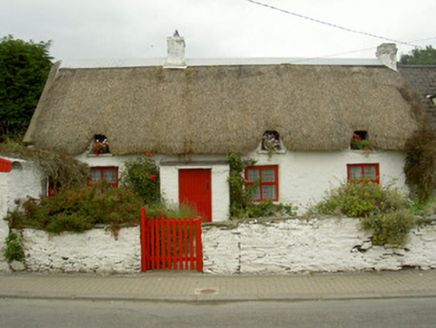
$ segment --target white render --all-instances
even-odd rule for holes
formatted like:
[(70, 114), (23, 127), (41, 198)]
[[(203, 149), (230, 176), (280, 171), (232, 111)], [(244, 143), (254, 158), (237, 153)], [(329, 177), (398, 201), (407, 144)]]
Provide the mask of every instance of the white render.
[(403, 169), (405, 161), (405, 155), (397, 151), (375, 151), (368, 155), (363, 154), (362, 151), (355, 150), (351, 150), (331, 152), (323, 152), (319, 151), (307, 152), (280, 151), (269, 158), (265, 151), (257, 150), (242, 157), (257, 159), (256, 165), (278, 165), (279, 202), (286, 204), (290, 203), (298, 206), (298, 213), (302, 214), (306, 213), (308, 208), (322, 200), (326, 192), (338, 186), (343, 182), (347, 180), (347, 164), (379, 164), (380, 174), (380, 184), (383, 186), (391, 185), (400, 191), (407, 194), (408, 190), (405, 180), (405, 175)]
[(328, 272), (374, 270), (399, 270), (405, 267), (417, 267), (423, 269), (431, 269), (436, 268), (436, 225), (428, 225), (415, 229), (411, 232), (406, 248), (395, 248), (387, 246), (373, 246), (370, 240), (370, 235), (359, 229), (359, 219), (349, 218), (320, 217), (318, 218), (264, 219), (233, 222), (226, 224), (204, 224), (202, 229), (203, 249), (203, 267), (204, 273), (221, 275), (244, 274), (284, 274), (300, 272)]
[(86, 231), (83, 233), (63, 233), (59, 235), (48, 234), (44, 231), (31, 229), (23, 229), (22, 233), (24, 241), (25, 263), (27, 271), (40, 272), (96, 272), (131, 273), (140, 272), (141, 268), (141, 259), (139, 227), (121, 228), (116, 240), (110, 232), (105, 229), (95, 229)]
[(38, 198), (43, 193), (46, 186), (46, 180), (42, 171), (38, 165), (32, 162), (13, 158), (1, 157), (12, 162), (11, 171), (9, 172), (0, 172), (0, 254), (1, 252), (0, 261), (3, 255), (3, 249), (5, 240), (9, 233), (8, 222), (4, 220), (8, 211), (13, 211), (16, 207), (15, 200), (20, 199), (25, 199), (28, 197)]
[[(257, 160), (256, 165), (277, 165), (279, 177), (279, 198), (278, 203), (298, 205), (298, 214), (304, 214), (310, 206), (316, 204), (324, 197), (326, 192), (338, 186), (347, 179), (347, 164), (379, 164), (380, 174), (380, 182), (382, 186), (391, 185), (407, 195), (408, 189), (405, 183), (405, 176), (403, 168), (406, 155), (398, 151), (391, 151), (375, 150), (368, 155), (356, 150), (350, 150), (330, 152), (324, 151), (299, 152), (283, 150), (279, 151), (269, 158), (266, 151), (260, 151), (260, 146), (254, 151), (240, 156)], [(225, 161), (225, 155), (196, 155), (179, 157), (158, 154), (153, 157), (156, 163), (160, 167), (161, 193), (166, 202), (178, 205), (179, 201), (178, 182), (178, 169), (200, 168), (211, 169), (212, 177), (212, 221), (215, 222), (228, 220), (230, 203), (228, 182), (229, 172), (229, 164), (211, 164), (215, 161)], [(110, 155), (90, 156), (88, 151), (76, 158), (92, 167), (103, 167), (114, 166), (119, 167), (119, 174), (123, 169), (125, 161), (136, 156), (114, 156)], [(169, 161), (179, 162), (179, 164), (161, 166), (160, 163)], [(210, 162), (210, 164), (198, 164), (198, 163)]]

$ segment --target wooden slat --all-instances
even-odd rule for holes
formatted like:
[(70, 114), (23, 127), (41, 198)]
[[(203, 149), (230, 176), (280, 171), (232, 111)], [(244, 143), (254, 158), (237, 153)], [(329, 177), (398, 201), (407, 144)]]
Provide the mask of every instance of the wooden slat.
[(141, 270), (145, 272), (146, 270), (151, 269), (186, 270), (197, 270), (201, 273), (203, 268), (202, 257), (201, 229), (201, 218), (175, 218), (165, 217), (156, 218), (147, 216), (144, 209), (142, 207), (140, 226), (141, 234), (140, 238), (141, 246)]

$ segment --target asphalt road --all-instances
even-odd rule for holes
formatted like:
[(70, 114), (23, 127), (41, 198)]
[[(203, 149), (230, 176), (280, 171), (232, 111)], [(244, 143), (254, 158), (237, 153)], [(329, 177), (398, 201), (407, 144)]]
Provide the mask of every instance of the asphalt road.
[(16, 299), (0, 299), (0, 327), (6, 327), (109, 327), (253, 327), (380, 327), (436, 327), (436, 298), (401, 298), (392, 299), (336, 301), (276, 302), (206, 303), (174, 303), (126, 302), (62, 300)]

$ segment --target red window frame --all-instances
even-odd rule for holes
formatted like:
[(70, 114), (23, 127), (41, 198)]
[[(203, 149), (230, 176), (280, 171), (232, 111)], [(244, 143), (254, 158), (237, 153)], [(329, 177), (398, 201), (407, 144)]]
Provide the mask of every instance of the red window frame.
[[(115, 182), (112, 182), (108, 183), (108, 185), (114, 187), (118, 187), (118, 167), (91, 167), (91, 171), (100, 171), (100, 179), (99, 183), (103, 182), (104, 180), (104, 171), (114, 170), (115, 172)], [(91, 177), (88, 181), (88, 185), (90, 185), (97, 182), (91, 180)]]
[[(253, 199), (251, 200), (256, 202), (269, 201), (278, 201), (279, 197), (279, 193), (278, 172), (278, 166), (250, 166), (245, 169), (245, 188), (258, 182), (249, 182), (248, 179), (248, 171), (251, 170), (259, 170), (259, 192), (260, 198), (258, 199)], [(274, 199), (265, 199), (263, 196), (262, 186), (266, 186), (264, 185), (273, 185), (275, 186), (276, 198)], [(272, 182), (268, 182), (262, 181), (262, 170), (265, 169), (274, 169), (274, 181)]]
[(376, 176), (376, 178), (374, 179), (370, 179), (369, 181), (379, 184), (379, 175), (380, 177), (379, 170), (379, 165), (378, 163), (374, 164), (366, 164), (363, 163), (359, 164), (347, 164), (347, 180), (350, 182), (362, 182), (363, 180), (364, 179), (356, 180), (352, 180), (350, 177), (350, 168), (352, 167), (357, 168), (355, 167), (360, 167), (361, 169), (361, 176), (363, 177), (365, 176), (364, 171), (366, 167), (371, 167), (375, 168)]

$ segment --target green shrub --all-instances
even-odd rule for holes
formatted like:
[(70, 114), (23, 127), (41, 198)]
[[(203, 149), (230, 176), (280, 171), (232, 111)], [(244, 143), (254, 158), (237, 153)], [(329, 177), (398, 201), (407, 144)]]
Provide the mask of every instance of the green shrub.
[[(27, 226), (42, 229), (48, 232), (59, 233), (64, 231), (81, 232), (90, 229), (96, 224), (105, 224), (110, 226), (114, 230), (122, 224), (127, 225), (135, 225), (139, 223), (140, 209), (142, 202), (141, 198), (125, 188), (113, 188), (96, 184), (92, 186), (63, 189), (58, 192), (52, 197), (42, 197), (39, 199), (29, 199), (18, 202), (19, 208), (12, 212), (8, 213), (7, 219), (9, 222), (10, 227), (19, 229)], [(103, 188), (103, 192), (99, 191)]]
[(415, 226), (415, 218), (411, 211), (407, 209), (402, 209), (386, 213), (382, 213), (363, 218), (361, 224), (362, 229), (373, 233), (372, 242), (375, 245), (381, 245), (388, 244), (393, 246), (402, 247), (406, 243), (409, 232)]
[(329, 191), (322, 201), (316, 205), (314, 211), (318, 213), (329, 214), (341, 214), (350, 217), (364, 217), (374, 213), (383, 213), (400, 209), (409, 208), (411, 202), (396, 189), (391, 189), (391, 186), (383, 187), (376, 183), (365, 181), (361, 183), (353, 183), (348, 181), (341, 184), (339, 187)]
[(22, 261), (24, 258), (24, 253), (21, 243), (22, 245), (22, 238), (17, 235), (16, 233), (12, 232), (11, 231), (5, 241), (6, 247), (6, 248), (4, 252), (5, 257), (8, 263), (10, 263), (15, 260), (16, 261)]
[(120, 181), (125, 187), (141, 197), (146, 204), (159, 203), (161, 199), (160, 194), (160, 180), (159, 169), (156, 165), (155, 161), (150, 158), (154, 155), (150, 153), (146, 153), (145, 156), (140, 156), (130, 160), (125, 163), (125, 167), (121, 174)]
[(361, 218), (361, 228), (366, 231), (373, 232), (372, 240), (373, 244), (378, 245), (389, 244), (393, 246), (403, 246), (407, 240), (407, 236), (411, 229), (415, 224), (415, 217), (411, 209), (413, 203), (396, 189), (392, 189), (390, 186), (384, 187), (369, 181), (365, 181), (361, 183), (344, 182), (339, 187), (332, 190), (328, 193), (324, 200), (315, 206), (314, 211), (318, 213), (342, 215)]

